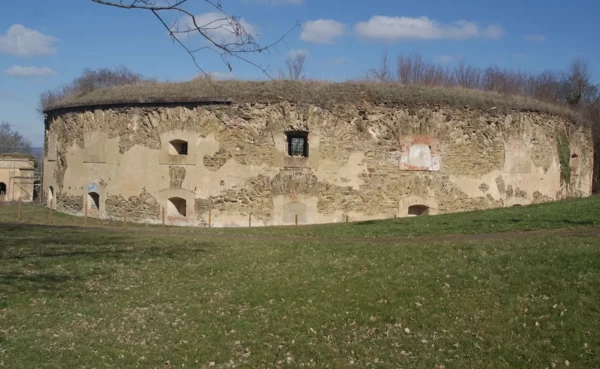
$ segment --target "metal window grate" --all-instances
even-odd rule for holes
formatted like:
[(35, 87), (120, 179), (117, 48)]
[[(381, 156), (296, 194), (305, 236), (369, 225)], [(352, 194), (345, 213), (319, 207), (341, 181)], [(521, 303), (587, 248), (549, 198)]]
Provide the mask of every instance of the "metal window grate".
[(305, 156), (305, 138), (299, 137), (293, 137), (290, 139), (289, 150), (289, 155), (292, 156)]
[(179, 154), (182, 155), (187, 155), (188, 153), (188, 143), (186, 142), (184, 142), (179, 145), (181, 145), (180, 147)]
[(287, 137), (288, 155), (294, 157), (308, 157), (309, 152), (308, 145), (308, 132), (300, 131), (289, 131), (285, 133)]

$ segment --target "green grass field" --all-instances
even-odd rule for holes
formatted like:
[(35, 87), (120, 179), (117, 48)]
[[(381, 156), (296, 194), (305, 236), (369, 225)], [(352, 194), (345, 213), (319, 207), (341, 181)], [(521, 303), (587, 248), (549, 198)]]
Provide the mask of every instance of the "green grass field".
[(549, 204), (429, 217), (332, 225), (238, 229), (203, 229), (148, 226), (88, 220), (89, 228), (82, 228), (83, 219), (53, 213), (54, 226), (46, 226), (48, 210), (38, 206), (23, 206), (21, 222), (15, 223), (16, 206), (0, 206), (0, 368), (163, 368), (168, 360), (172, 368), (494, 368), (600, 368), (600, 197)]

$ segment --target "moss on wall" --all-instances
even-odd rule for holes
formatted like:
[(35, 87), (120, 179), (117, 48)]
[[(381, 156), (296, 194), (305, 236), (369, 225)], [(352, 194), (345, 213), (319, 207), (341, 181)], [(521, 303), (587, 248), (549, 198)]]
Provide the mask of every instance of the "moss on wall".
[(556, 134), (556, 140), (558, 152), (558, 157), (560, 165), (560, 173), (561, 183), (569, 187), (571, 180), (571, 168), (570, 163), (571, 157), (570, 138), (564, 130), (558, 130)]

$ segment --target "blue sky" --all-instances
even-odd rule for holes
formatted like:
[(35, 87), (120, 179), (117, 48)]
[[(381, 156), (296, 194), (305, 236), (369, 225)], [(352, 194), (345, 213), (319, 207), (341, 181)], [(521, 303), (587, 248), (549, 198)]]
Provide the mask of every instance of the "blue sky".
[[(295, 29), (268, 54), (250, 56), (251, 60), (267, 68), (274, 77), (282, 69), (288, 53), (300, 51), (308, 53), (305, 70), (306, 77), (338, 81), (363, 77), (368, 69), (377, 65), (385, 49), (393, 56), (399, 53), (421, 53), (425, 59), (450, 64), (463, 57), (470, 64), (482, 67), (493, 65), (536, 72), (546, 69), (564, 69), (574, 57), (582, 57), (588, 61), (596, 81), (600, 81), (600, 49), (597, 41), (600, 4), (597, 0), (560, 1), (556, 0), (506, 0), (498, 1), (452, 0), (406, 1), (356, 0), (222, 0), (222, 5), (229, 13), (243, 18), (243, 24), (256, 35), (259, 44), (267, 44), (277, 39), (297, 23), (302, 26)], [(143, 11), (123, 10), (96, 4), (89, 0), (29, 0), (7, 2), (0, 13), (0, 121), (5, 120), (39, 147), (43, 142), (43, 120), (35, 111), (39, 93), (70, 81), (87, 68), (126, 66), (135, 71), (160, 80), (185, 81), (199, 73), (187, 54), (170, 40), (165, 30), (151, 14)], [(199, 63), (204, 70), (217, 75), (248, 79), (265, 79), (261, 71), (245, 63), (234, 62), (232, 75), (214, 52), (197, 53)], [(203, 0), (188, 0), (192, 13), (210, 20), (213, 10)], [(185, 40), (191, 46), (202, 47), (200, 37)]]

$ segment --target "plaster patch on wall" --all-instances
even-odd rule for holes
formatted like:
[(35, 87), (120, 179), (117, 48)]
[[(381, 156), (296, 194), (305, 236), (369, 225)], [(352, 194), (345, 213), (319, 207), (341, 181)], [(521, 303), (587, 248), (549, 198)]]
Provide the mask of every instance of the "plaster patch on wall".
[(283, 205), (283, 212), (282, 210), (283, 215), (282, 220), (283, 224), (295, 224), (297, 218), (298, 224), (306, 224), (307, 222), (306, 215), (307, 205), (303, 203), (299, 202), (291, 202)]
[(529, 148), (524, 139), (512, 138), (505, 142), (505, 150), (504, 173), (531, 173), (531, 156)]
[(405, 136), (400, 139), (400, 161), (399, 166), (400, 170), (415, 171), (440, 171), (440, 140), (429, 136)]
[(56, 156), (57, 142), (56, 135), (53, 133), (49, 133), (47, 130), (46, 135), (47, 142), (46, 151), (46, 160), (51, 161), (56, 161)]
[(96, 132), (93, 131), (84, 133), (84, 163), (106, 163), (106, 143), (108, 139), (108, 134), (101, 132)]
[(364, 180), (359, 175), (366, 170), (366, 166), (364, 163), (365, 154), (361, 152), (351, 153), (347, 162), (342, 166), (337, 162), (330, 160), (322, 160), (319, 169), (314, 172), (319, 181), (333, 183), (340, 186), (347, 187), (351, 187), (355, 190), (359, 190), (360, 186), (364, 184)]

